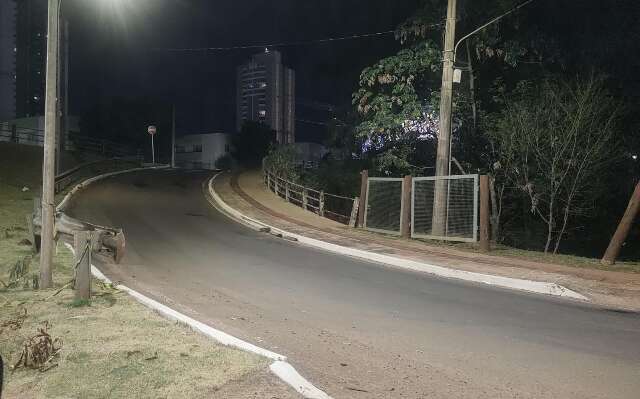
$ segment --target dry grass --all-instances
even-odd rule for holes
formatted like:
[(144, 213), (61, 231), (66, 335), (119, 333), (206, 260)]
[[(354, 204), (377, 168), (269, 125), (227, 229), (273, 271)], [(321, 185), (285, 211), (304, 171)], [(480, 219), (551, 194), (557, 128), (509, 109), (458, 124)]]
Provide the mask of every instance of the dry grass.
[[(76, 303), (71, 290), (65, 289), (52, 296), (72, 278), (72, 254), (60, 243), (55, 261), (54, 276), (55, 287), (50, 290), (34, 290), (21, 284), (9, 289), (0, 287), (0, 352), (6, 361), (4, 398), (170, 398), (181, 397), (198, 398), (209, 397), (221, 386), (255, 372), (267, 365), (266, 360), (250, 354), (220, 346), (184, 327), (165, 320), (133, 300), (125, 294), (100, 284), (94, 283), (94, 298), (90, 304)], [(8, 283), (11, 268), (17, 261), (31, 254), (31, 247), (19, 244), (27, 235), (23, 227), (25, 217), (32, 209), (33, 190), (22, 192), (22, 185), (36, 187), (39, 183), (39, 177), (37, 152), (30, 149), (23, 150), (22, 169), (14, 165), (0, 168), (0, 279)], [(53, 339), (60, 338), (63, 342), (62, 349), (48, 364), (44, 373), (36, 369), (20, 368), (12, 372), (8, 367), (18, 362), (26, 340), (35, 335), (46, 321), (49, 325), (48, 332)], [(34, 258), (27, 276), (37, 273), (38, 258)], [(4, 151), (0, 142), (0, 160)], [(19, 318), (26, 311), (26, 318)]]

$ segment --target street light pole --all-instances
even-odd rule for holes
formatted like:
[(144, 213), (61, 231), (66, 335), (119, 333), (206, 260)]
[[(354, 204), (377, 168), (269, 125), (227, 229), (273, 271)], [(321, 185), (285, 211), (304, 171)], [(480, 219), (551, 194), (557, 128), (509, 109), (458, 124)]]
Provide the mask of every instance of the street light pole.
[(47, 56), (46, 63), (45, 129), (43, 167), (42, 178), (43, 182), (42, 197), (42, 219), (40, 265), (40, 288), (51, 288), (53, 284), (52, 275), (52, 268), (54, 252), (55, 216), (55, 186), (56, 142), (58, 123), (58, 69), (59, 47), (59, 12), (62, 0), (48, 0)]
[[(454, 60), (454, 54), (457, 8), (457, 0), (449, 0), (448, 3), (445, 35), (443, 67), (440, 106), (440, 114), (436, 163), (436, 176), (447, 176), (450, 174), (449, 167), (449, 161), (451, 137)], [(448, 182), (443, 179), (438, 179), (435, 183), (432, 224), (432, 235), (441, 236), (445, 234), (447, 191)]]

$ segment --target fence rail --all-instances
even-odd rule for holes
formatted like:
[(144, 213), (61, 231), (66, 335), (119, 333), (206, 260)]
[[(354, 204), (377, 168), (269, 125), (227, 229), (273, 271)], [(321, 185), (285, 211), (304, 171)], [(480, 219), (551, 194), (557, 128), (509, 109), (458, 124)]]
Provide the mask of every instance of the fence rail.
[(280, 177), (265, 169), (264, 171), (264, 182), (268, 189), (288, 202), (292, 203), (304, 209), (315, 213), (323, 217), (345, 224), (354, 225), (358, 206), (358, 198), (349, 197), (327, 193), (304, 186)]
[[(70, 132), (64, 143), (64, 149), (68, 151), (80, 151), (100, 154), (109, 157), (123, 157), (137, 154), (137, 149), (111, 141), (94, 138)], [(0, 142), (10, 142), (23, 145), (40, 146), (44, 146), (44, 131), (40, 129), (36, 129), (11, 125), (7, 123), (0, 123)]]

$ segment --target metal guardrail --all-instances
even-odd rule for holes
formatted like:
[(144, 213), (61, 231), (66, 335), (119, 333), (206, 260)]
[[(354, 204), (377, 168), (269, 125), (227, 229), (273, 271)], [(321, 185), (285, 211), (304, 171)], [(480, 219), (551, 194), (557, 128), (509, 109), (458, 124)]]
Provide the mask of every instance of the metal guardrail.
[(296, 205), (306, 210), (335, 221), (354, 226), (359, 204), (359, 197), (354, 198), (327, 193), (321, 190), (317, 190), (298, 184), (275, 175), (268, 170), (264, 170), (264, 182), (268, 189), (287, 201)]
[(79, 180), (79, 178), (85, 171), (88, 167), (112, 163), (114, 170), (118, 170), (120, 165), (133, 162), (140, 162), (143, 160), (133, 157), (128, 158), (115, 158), (90, 162), (84, 163), (55, 176), (55, 193), (61, 192), (75, 182)]

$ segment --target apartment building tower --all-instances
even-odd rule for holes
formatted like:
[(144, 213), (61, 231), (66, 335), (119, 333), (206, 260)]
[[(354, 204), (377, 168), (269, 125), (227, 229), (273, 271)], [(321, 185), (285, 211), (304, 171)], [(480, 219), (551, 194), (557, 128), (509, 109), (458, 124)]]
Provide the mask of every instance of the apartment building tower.
[(281, 52), (267, 50), (263, 53), (254, 55), (249, 62), (237, 68), (237, 103), (236, 126), (238, 132), (245, 121), (254, 121), (264, 123), (276, 132), (276, 137), (278, 144), (290, 144), (295, 142), (295, 72), (283, 65)]

